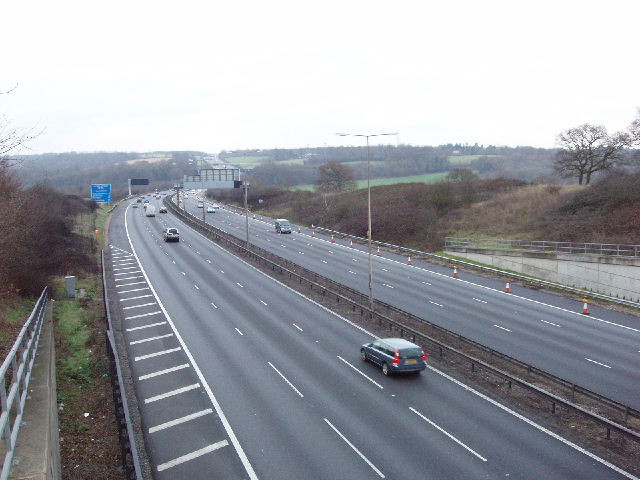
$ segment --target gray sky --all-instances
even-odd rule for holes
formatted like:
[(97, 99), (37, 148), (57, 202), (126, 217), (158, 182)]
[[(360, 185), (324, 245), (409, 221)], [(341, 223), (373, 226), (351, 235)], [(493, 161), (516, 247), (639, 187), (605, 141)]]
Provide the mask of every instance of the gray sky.
[(399, 132), (399, 136), (371, 143), (443, 144), (455, 142), (553, 148), (557, 133), (586, 122), (605, 125), (610, 132), (627, 128), (640, 104), (640, 63), (638, 58), (640, 6), (639, 0), (457, 0), (386, 0), (327, 0), (312, 2), (285, 0), (238, 0), (218, 1), (113, 0), (101, 3), (84, 0), (13, 0), (2, 3), (3, 52), (0, 73), (0, 92), (19, 86), (13, 92), (0, 96), (0, 113), (18, 127), (45, 127), (45, 131), (22, 152), (198, 150), (217, 154), (221, 149), (319, 147), (326, 145), (364, 145), (364, 139), (336, 137), (335, 132), (362, 134)]

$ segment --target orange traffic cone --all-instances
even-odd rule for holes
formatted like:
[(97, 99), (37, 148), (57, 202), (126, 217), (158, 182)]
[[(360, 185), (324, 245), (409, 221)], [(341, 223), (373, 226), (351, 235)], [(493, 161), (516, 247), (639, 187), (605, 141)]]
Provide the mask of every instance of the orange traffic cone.
[(411, 256), (409, 254), (407, 264), (410, 265), (412, 264), (411, 260)]
[(353, 248), (353, 243), (351, 239), (350, 242), (350, 248)]
[(505, 292), (508, 293), (510, 292), (510, 286), (509, 282), (506, 283)]
[(454, 270), (453, 275), (454, 278), (458, 278), (457, 268), (458, 267), (454, 266)]
[(588, 300), (589, 299), (585, 298), (583, 300), (583, 305), (582, 314), (587, 315), (589, 315), (588, 306)]
[(334, 236), (333, 234), (331, 237), (331, 243), (335, 243)]
[(377, 251), (377, 256), (381, 256), (380, 250), (378, 246)]

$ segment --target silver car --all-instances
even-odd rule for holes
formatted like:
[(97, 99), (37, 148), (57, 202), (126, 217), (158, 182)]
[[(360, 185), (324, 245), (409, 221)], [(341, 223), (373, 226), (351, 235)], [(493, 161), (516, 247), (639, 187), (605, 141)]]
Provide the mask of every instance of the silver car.
[(421, 347), (402, 338), (384, 338), (361, 346), (361, 357), (363, 361), (370, 361), (381, 366), (384, 374), (388, 376), (393, 373), (397, 373), (412, 372), (417, 374), (426, 368), (426, 363), (427, 359), (426, 355)]

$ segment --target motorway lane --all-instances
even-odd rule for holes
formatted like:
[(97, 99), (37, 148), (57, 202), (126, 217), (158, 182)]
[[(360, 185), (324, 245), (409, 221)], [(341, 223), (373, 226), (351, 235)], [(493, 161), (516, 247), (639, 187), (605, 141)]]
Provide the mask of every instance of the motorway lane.
[[(640, 397), (638, 390), (640, 383), (640, 357), (638, 353), (640, 341), (640, 321), (635, 317), (591, 306), (591, 316), (581, 315), (582, 303), (525, 288), (511, 287), (511, 294), (504, 293), (504, 283), (465, 272), (463, 278), (453, 278), (451, 269), (414, 260), (412, 266), (407, 266), (405, 257), (385, 253), (383, 258), (374, 257), (374, 293), (375, 297), (525, 362), (633, 407), (640, 408)], [(363, 292), (368, 292), (368, 273), (366, 247), (349, 248), (343, 242), (332, 244), (327, 239), (301, 234), (277, 235), (269, 223), (251, 219), (252, 243)], [(214, 225), (237, 234), (244, 231), (244, 216), (224, 212), (215, 218)]]
[[(506, 475), (525, 478), (624, 478), (609, 467), (540, 431), (445, 377), (429, 370), (417, 377), (385, 378), (377, 367), (359, 361), (358, 345), (371, 336), (244, 264), (182, 225), (182, 241), (176, 244), (163, 244), (160, 235), (162, 224), (172, 217), (162, 215), (153, 219), (130, 214), (128, 225), (133, 247), (163, 305), (229, 421), (259, 478), (498, 478)], [(188, 429), (178, 438), (188, 444)]]

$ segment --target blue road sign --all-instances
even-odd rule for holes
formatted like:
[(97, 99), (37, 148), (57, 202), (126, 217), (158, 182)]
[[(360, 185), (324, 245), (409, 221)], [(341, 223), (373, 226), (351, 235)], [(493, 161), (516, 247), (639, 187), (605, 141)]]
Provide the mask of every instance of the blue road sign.
[(91, 184), (91, 197), (95, 202), (100, 203), (111, 203), (111, 184)]

